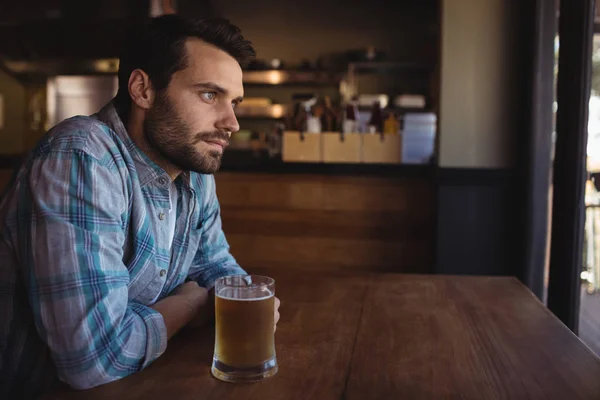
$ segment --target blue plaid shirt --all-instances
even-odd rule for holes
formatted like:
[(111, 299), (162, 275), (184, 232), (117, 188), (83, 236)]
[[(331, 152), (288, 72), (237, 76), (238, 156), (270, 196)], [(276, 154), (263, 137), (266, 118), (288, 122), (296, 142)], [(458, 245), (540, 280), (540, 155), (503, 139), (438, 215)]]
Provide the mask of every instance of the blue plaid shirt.
[(89, 388), (121, 378), (144, 368), (164, 352), (167, 345), (166, 328), (161, 314), (149, 307), (190, 277), (209, 289), (220, 276), (244, 273), (231, 255), (223, 232), (213, 176), (184, 171), (175, 181), (178, 196), (175, 232), (171, 248), (168, 222), (170, 176), (136, 147), (128, 135), (113, 106), (110, 102), (100, 112), (89, 117), (79, 116), (64, 121), (48, 132), (24, 162), (0, 202), (0, 398), (7, 394), (33, 394), (51, 385), (56, 377), (75, 388)]

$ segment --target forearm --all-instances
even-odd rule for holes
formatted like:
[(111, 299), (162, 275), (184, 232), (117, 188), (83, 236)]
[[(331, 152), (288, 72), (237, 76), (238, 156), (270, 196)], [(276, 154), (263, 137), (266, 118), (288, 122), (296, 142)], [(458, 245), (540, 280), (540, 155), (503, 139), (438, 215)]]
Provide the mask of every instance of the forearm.
[(215, 314), (214, 293), (214, 288), (208, 291), (207, 301), (205, 305), (202, 306), (200, 310), (193, 319), (189, 323), (190, 326), (199, 327), (213, 322)]
[[(160, 313), (163, 317), (167, 332), (168, 339), (175, 335), (179, 330), (200, 314), (204, 313), (210, 302), (206, 292), (200, 288), (193, 288), (183, 293), (175, 293), (161, 300), (151, 307)], [(189, 287), (190, 283), (185, 283)], [(193, 285), (196, 285), (194, 281)]]

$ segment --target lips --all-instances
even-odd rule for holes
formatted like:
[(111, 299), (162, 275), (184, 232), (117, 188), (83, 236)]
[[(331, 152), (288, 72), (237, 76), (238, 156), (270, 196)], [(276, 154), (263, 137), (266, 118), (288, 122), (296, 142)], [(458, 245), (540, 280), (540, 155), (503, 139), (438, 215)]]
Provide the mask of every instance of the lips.
[(212, 145), (216, 145), (221, 147), (221, 149), (223, 149), (228, 145), (227, 141), (218, 139), (211, 139), (209, 140), (205, 140), (205, 142)]

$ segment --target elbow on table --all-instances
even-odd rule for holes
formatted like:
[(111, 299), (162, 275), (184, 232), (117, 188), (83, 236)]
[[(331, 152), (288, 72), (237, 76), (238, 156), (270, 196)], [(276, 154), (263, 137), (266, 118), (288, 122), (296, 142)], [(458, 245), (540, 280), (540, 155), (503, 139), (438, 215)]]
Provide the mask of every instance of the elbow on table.
[(78, 390), (84, 390), (89, 389), (109, 383), (126, 377), (140, 370), (132, 367), (125, 368), (116, 360), (96, 364), (90, 367), (89, 364), (82, 363), (75, 365), (67, 370), (59, 371), (59, 379), (72, 388)]
[(63, 382), (73, 389), (78, 390), (84, 390), (89, 389), (109, 383), (117, 380), (123, 378), (116, 376), (109, 376), (101, 374), (95, 372), (93, 373), (84, 373), (80, 374), (70, 375), (61, 374), (60, 379)]

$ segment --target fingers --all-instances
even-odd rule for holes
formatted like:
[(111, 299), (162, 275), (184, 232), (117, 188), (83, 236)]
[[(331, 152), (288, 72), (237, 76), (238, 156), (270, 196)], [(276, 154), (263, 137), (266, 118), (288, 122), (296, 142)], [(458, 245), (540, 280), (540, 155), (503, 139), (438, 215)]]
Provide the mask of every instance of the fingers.
[(278, 311), (280, 304), (280, 300), (276, 297), (275, 296), (274, 313), (274, 332), (276, 331), (277, 325), (278, 322), (280, 318), (280, 314)]

